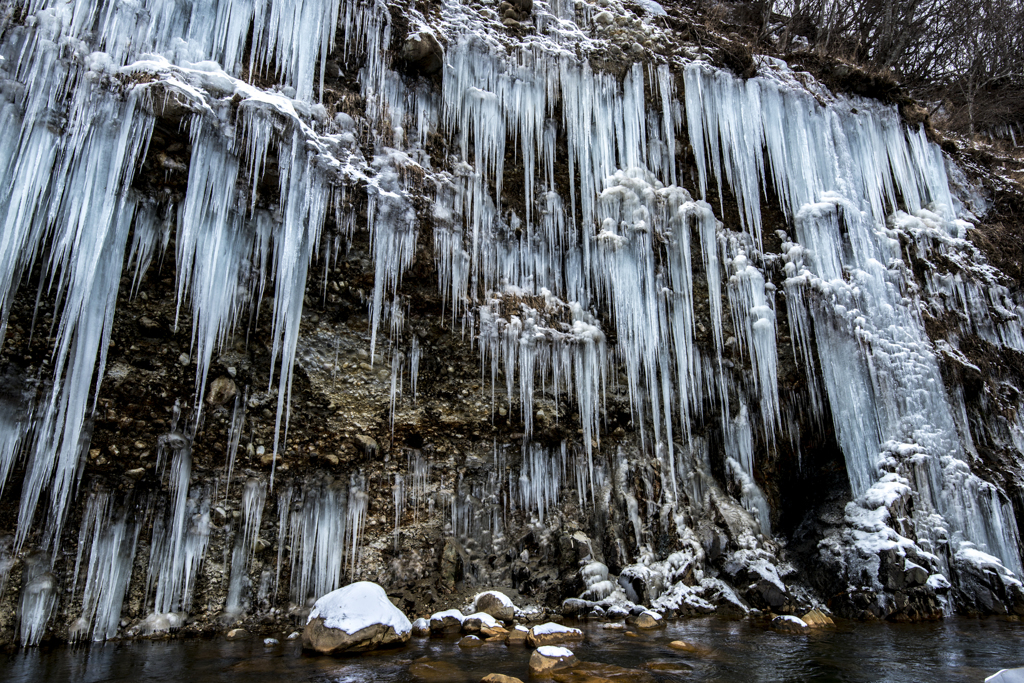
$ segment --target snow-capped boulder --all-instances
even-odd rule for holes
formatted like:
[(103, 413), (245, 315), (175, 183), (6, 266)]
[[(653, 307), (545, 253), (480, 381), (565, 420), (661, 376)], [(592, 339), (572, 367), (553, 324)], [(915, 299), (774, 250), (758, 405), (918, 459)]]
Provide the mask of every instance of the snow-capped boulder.
[(656, 612), (646, 610), (637, 616), (634, 625), (637, 629), (650, 630), (660, 628), (665, 625), (662, 616)]
[(515, 612), (515, 606), (511, 600), (504, 594), (498, 591), (487, 591), (476, 595), (474, 602), (474, 610), (477, 612), (483, 612), (488, 614), (497, 619), (504, 621), (510, 621), (514, 618)]
[(429, 620), (430, 628), (431, 632), (453, 632), (461, 630), (463, 622), (465, 618), (459, 609), (452, 609), (432, 614)]
[(529, 631), (527, 637), (527, 644), (532, 647), (538, 647), (555, 645), (570, 642), (583, 640), (584, 636), (582, 631), (578, 629), (563, 626), (559, 624), (550, 622), (533, 627)]
[(498, 620), (485, 612), (477, 612), (465, 617), (462, 622), (462, 631), (469, 633), (475, 633), (480, 631), (484, 628), (493, 628), (499, 625)]
[(425, 637), (430, 635), (430, 628), (429, 621), (424, 618), (417, 618), (412, 625), (412, 634), (418, 637)]
[(771, 624), (772, 628), (778, 631), (789, 633), (806, 633), (809, 629), (808, 624), (798, 617), (790, 615), (781, 615), (772, 619)]
[(411, 638), (412, 625), (404, 613), (392, 604), (384, 590), (379, 585), (369, 582), (357, 582), (332, 592), (318, 599), (311, 610), (302, 638), (304, 649), (310, 649), (322, 654), (334, 654), (372, 650), (383, 647), (403, 644)]

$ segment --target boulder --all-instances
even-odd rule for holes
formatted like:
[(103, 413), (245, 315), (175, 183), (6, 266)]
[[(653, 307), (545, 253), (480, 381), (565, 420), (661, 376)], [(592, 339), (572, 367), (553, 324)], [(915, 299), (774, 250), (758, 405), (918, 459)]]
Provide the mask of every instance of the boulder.
[(508, 630), (500, 626), (493, 627), (482, 627), (480, 630), (481, 635), (490, 638), (499, 636), (503, 639), (508, 634)]
[(507, 645), (525, 645), (528, 638), (528, 630), (522, 626), (516, 626), (514, 629), (510, 630), (505, 639)]
[(241, 640), (248, 639), (250, 636), (249, 632), (243, 628), (236, 628), (228, 631), (226, 635), (228, 640)]
[(453, 632), (460, 631), (465, 617), (462, 614), (458, 609), (452, 609), (432, 614), (429, 620), (429, 627), (431, 632)]
[(568, 598), (562, 602), (561, 609), (561, 614), (566, 617), (574, 618), (583, 616), (589, 613), (594, 608), (594, 603), (587, 600), (576, 598)]
[(801, 617), (807, 626), (813, 628), (819, 628), (831, 626), (835, 626), (832, 619), (818, 609), (813, 609)]
[(482, 612), (502, 621), (511, 621), (515, 615), (515, 607), (512, 601), (503, 593), (496, 591), (487, 591), (477, 595), (474, 600), (474, 608), (476, 612)]
[(302, 636), (303, 648), (323, 654), (336, 654), (348, 652), (360, 652), (405, 643), (411, 638), (412, 626), (408, 619), (388, 598), (383, 588), (371, 582), (358, 582), (332, 592), (318, 599), (311, 610)]
[(552, 646), (564, 643), (584, 640), (584, 636), (581, 630), (550, 622), (532, 627), (527, 634), (526, 641), (529, 646), (534, 647)]
[(502, 674), (492, 673), (482, 678), (480, 683), (523, 683), (522, 679)]
[(530, 672), (532, 676), (543, 677), (549, 676), (554, 672), (571, 667), (576, 661), (574, 654), (568, 649), (555, 646), (541, 646), (535, 650), (531, 656), (529, 663)]

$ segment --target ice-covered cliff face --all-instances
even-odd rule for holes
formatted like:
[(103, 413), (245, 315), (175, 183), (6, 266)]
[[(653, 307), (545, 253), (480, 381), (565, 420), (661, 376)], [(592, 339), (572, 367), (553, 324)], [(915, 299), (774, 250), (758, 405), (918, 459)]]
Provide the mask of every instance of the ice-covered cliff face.
[(4, 5), (0, 163), (0, 495), (0, 629), (30, 645), (46, 634), (96, 639), (228, 622), (295, 619), (314, 597), (370, 574), (419, 611), (466, 586), (493, 584), (546, 604), (581, 595), (571, 610), (598, 611), (632, 600), (678, 615), (715, 609), (792, 611), (825, 600), (842, 614), (913, 619), (951, 611), (1024, 611), (1019, 534), (1024, 436), (1016, 359), (1024, 350), (1018, 294), (967, 240), (980, 210), (961, 171), (890, 106), (834, 95), (780, 61), (764, 58), (748, 81), (716, 67), (676, 31), (685, 10), (646, 2), (389, 5), (355, 0), (58, 2)]

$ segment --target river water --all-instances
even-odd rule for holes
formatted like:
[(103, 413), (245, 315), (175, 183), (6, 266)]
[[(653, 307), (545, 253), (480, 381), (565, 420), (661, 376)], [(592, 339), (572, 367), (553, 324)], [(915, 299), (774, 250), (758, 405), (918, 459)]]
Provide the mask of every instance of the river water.
[[(586, 631), (587, 641), (569, 646), (581, 661), (629, 668), (591, 672), (620, 681), (753, 681), (762, 682), (807, 681), (979, 682), (999, 669), (1024, 666), (1024, 622), (957, 619), (931, 624), (903, 625), (854, 623), (799, 636), (773, 632), (760, 622), (709, 618), (670, 623), (666, 628), (632, 637), (602, 629), (597, 623), (577, 624)], [(261, 637), (239, 642), (222, 639), (125, 642), (76, 647), (31, 648), (0, 656), (0, 682), (55, 683), (63, 681), (87, 683), (106, 681), (205, 683), (224, 681), (255, 683), (310, 681), (328, 683), (367, 681), (446, 683), (475, 682), (488, 673), (502, 673), (528, 680), (529, 648), (488, 642), (478, 649), (460, 650), (456, 637), (413, 639), (405, 648), (342, 658), (302, 655), (300, 642), (282, 639), (279, 645), (265, 646)], [(699, 655), (673, 651), (666, 644), (679, 638), (707, 649)]]

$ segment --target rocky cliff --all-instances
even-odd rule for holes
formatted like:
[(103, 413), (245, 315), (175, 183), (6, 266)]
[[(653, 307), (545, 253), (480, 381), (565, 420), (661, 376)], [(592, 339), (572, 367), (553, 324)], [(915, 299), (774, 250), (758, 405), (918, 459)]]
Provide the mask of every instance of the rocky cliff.
[(833, 67), (815, 69), (829, 84), (775, 56), (749, 54), (740, 35), (710, 34), (696, 9), (644, 0), (389, 3), (352, 0), (80, 1), (3, 4), (0, 180), (0, 638), (13, 643), (205, 632), (241, 623), (254, 630), (302, 623), (313, 599), (355, 579), (374, 579), (411, 616), (437, 611), (487, 587), (500, 587), (517, 600), (581, 616), (642, 604), (666, 614), (792, 612), (818, 606), (852, 618), (931, 619), (954, 613), (1024, 613), (1019, 526), (1024, 522), (1024, 345), (1017, 187), (950, 142), (942, 145), (908, 101), (868, 99)]

